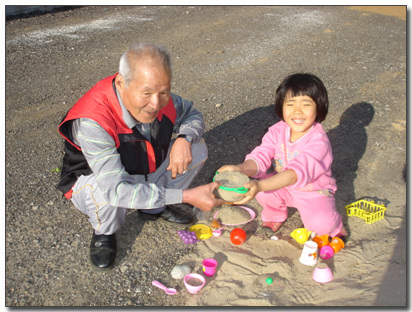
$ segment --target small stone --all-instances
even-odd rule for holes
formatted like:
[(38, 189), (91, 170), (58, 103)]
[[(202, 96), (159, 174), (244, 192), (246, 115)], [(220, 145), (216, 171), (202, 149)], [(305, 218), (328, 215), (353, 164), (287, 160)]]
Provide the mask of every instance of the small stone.
[(222, 104), (219, 104), (219, 103), (214, 106), (217, 108), (218, 108), (222, 106)]
[(271, 239), (277, 241), (279, 238), (276, 236), (272, 236)]
[(172, 278), (177, 279), (183, 279), (184, 277), (185, 276), (191, 272), (191, 268), (187, 265), (177, 265), (179, 266), (175, 266), (171, 272), (171, 274)]
[(128, 270), (128, 266), (124, 265), (120, 267), (120, 271), (123, 273), (127, 271)]

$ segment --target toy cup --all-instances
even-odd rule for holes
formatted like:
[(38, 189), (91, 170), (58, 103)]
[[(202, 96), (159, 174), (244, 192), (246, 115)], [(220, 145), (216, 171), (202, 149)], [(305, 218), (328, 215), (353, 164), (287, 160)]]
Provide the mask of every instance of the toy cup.
[(345, 246), (344, 242), (338, 237), (333, 237), (330, 243), (328, 244), (333, 248), (334, 252), (335, 253), (336, 253), (342, 248)]
[(203, 267), (203, 273), (207, 276), (212, 276), (215, 274), (217, 265), (218, 264), (216, 260), (212, 258), (206, 258), (208, 259), (204, 259), (202, 263)]
[(295, 229), (290, 235), (300, 244), (301, 244), (305, 243), (308, 239), (312, 231), (308, 231), (307, 229), (303, 228), (297, 228), (299, 229)]
[(326, 264), (324, 268), (318, 267), (316, 267), (312, 275), (313, 280), (320, 283), (327, 283), (333, 280), (333, 274), (331, 269), (330, 269)]
[(329, 244), (329, 235), (324, 235), (320, 236), (315, 236), (313, 239), (313, 241), (317, 243), (319, 249), (323, 247), (324, 246)]
[(319, 256), (323, 259), (327, 259), (331, 258), (334, 254), (334, 250), (330, 245), (326, 245), (321, 248), (319, 252)]
[(184, 278), (184, 284), (189, 293), (194, 294), (195, 294), (201, 290), (205, 284), (206, 283), (205, 279), (202, 275), (194, 273), (189, 273), (191, 274), (187, 274)]
[(299, 261), (303, 264), (311, 266), (317, 264), (318, 256), (317, 258), (317, 253), (318, 247), (316, 243), (312, 241), (306, 241), (304, 245), (301, 256), (300, 255)]

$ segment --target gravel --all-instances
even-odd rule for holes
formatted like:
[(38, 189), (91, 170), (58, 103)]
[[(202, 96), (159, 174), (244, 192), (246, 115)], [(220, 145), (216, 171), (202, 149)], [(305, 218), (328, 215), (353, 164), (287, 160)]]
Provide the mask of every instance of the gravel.
[[(7, 307), (62, 306), (70, 307), (89, 306), (128, 306), (151, 307), (184, 306), (190, 294), (170, 274), (182, 256), (195, 250), (196, 245), (184, 245), (178, 236), (176, 227), (132, 212), (118, 235), (119, 252), (114, 269), (104, 273), (94, 271), (88, 262), (89, 245), (92, 232), (86, 217), (76, 210), (56, 189), (63, 155), (63, 141), (57, 132), (57, 126), (68, 109), (97, 81), (116, 72), (119, 58), (127, 45), (133, 42), (146, 41), (160, 43), (167, 47), (173, 59), (173, 92), (193, 101), (198, 109), (203, 112), (206, 123), (205, 138), (209, 148), (209, 159), (193, 185), (211, 182), (216, 169), (225, 164), (241, 162), (246, 154), (259, 143), (262, 136), (274, 122), (273, 99), (276, 88), (283, 78), (292, 73), (302, 71), (314, 73), (323, 80), (329, 92), (330, 112), (323, 126), (331, 137), (335, 157), (334, 172), (339, 188), (336, 198), (339, 211), (346, 216), (344, 206), (362, 196), (373, 196), (389, 205), (388, 214), (405, 217), (406, 204), (406, 23), (399, 18), (355, 11), (338, 6), (86, 6), (64, 11), (9, 20), (5, 24), (6, 39), (5, 176), (5, 278), (5, 303)], [(168, 296), (150, 283), (155, 279), (178, 290), (178, 295)], [(300, 222), (292, 208), (286, 226), (292, 228)], [(203, 218), (210, 218), (212, 214), (197, 214)]]

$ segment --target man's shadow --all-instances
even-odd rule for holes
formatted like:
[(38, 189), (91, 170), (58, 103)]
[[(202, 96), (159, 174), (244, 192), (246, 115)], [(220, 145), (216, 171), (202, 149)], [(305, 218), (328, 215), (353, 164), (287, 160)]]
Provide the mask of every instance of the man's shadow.
[(373, 107), (370, 103), (364, 102), (354, 104), (347, 109), (342, 115), (338, 126), (328, 131), (327, 134), (331, 142), (333, 155), (332, 174), (336, 180), (337, 186), (337, 191), (335, 195), (336, 205), (338, 212), (342, 215), (346, 228), (347, 226), (347, 220), (345, 206), (357, 200), (355, 197), (354, 182), (357, 176), (358, 165), (365, 152), (368, 140), (365, 127), (372, 122), (375, 112)]

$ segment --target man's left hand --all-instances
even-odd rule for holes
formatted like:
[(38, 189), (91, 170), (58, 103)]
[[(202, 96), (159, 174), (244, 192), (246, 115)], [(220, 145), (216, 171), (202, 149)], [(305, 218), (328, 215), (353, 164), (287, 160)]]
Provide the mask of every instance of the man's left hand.
[(176, 178), (177, 174), (182, 174), (187, 170), (189, 165), (192, 161), (191, 145), (188, 141), (183, 138), (177, 138), (174, 143), (171, 149), (169, 156), (169, 165), (166, 169), (171, 171), (171, 175), (172, 179)]

